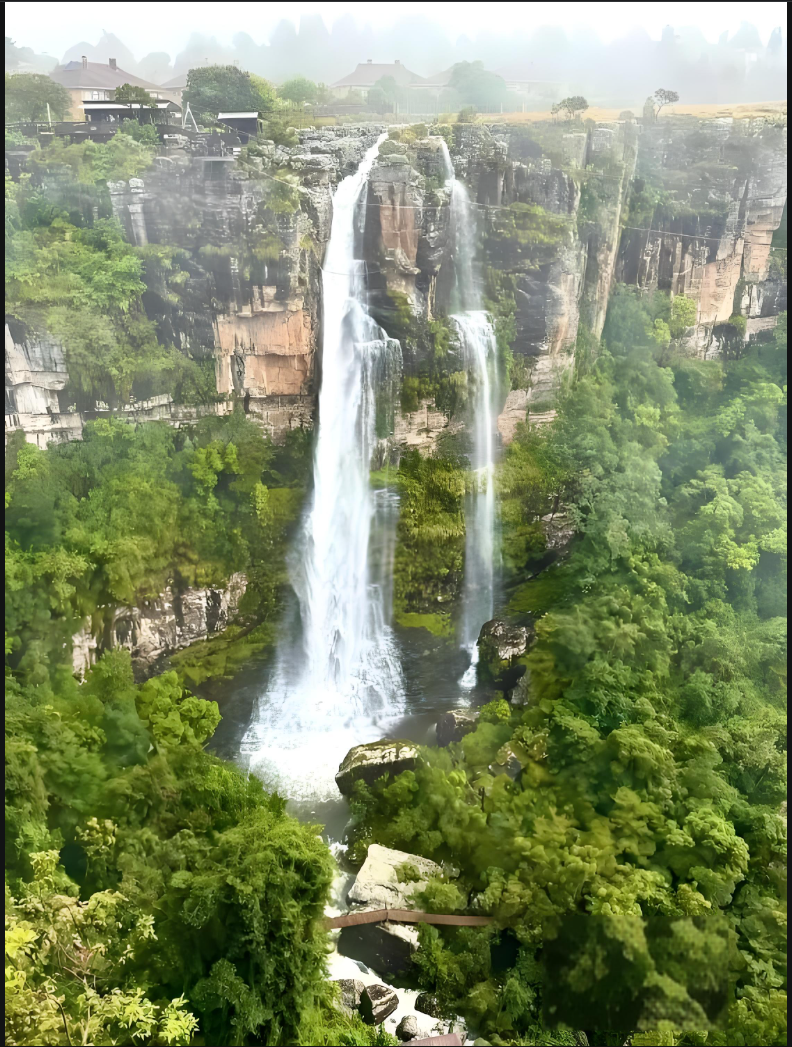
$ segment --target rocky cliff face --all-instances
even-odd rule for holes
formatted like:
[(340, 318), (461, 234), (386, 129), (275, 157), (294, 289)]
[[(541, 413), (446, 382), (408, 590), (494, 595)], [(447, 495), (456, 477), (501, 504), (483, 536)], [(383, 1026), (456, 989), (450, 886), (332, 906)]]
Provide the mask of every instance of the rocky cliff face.
[(728, 322), (736, 315), (746, 320), (741, 336), (746, 340), (775, 325), (778, 313), (786, 308), (785, 252), (774, 252), (771, 244), (785, 213), (787, 185), (786, 128), (761, 119), (753, 120), (673, 118), (645, 128), (641, 139), (636, 180), (637, 193), (647, 198), (653, 190), (657, 203), (630, 220), (622, 238), (617, 269), (618, 279), (649, 291), (664, 290), (696, 300), (696, 319), (685, 337), (691, 352), (701, 356), (717, 355), (735, 325)]
[[(361, 249), (367, 261), (372, 312), (403, 347), (406, 376), (421, 375), (431, 351), (427, 325), (451, 309), (453, 278), (449, 193), (439, 133), (446, 137), (457, 178), (464, 179), (476, 204), (486, 303), (508, 336), (515, 361), (512, 390), (505, 390), (499, 429), (506, 443), (528, 411), (535, 422), (552, 418), (552, 400), (571, 364), (581, 325), (599, 336), (613, 279), (694, 299), (698, 315), (685, 336), (691, 352), (712, 356), (735, 333), (734, 315), (744, 317), (739, 336), (749, 338), (772, 326), (786, 305), (785, 254), (773, 250), (772, 239), (783, 219), (786, 197), (786, 130), (761, 121), (683, 119), (646, 126), (627, 120), (570, 133), (563, 124), (467, 125), (432, 129), (433, 136), (386, 141), (370, 176)], [(368, 126), (303, 131), (294, 148), (258, 142), (238, 157), (187, 157), (155, 167), (142, 178), (109, 185), (112, 207), (129, 240), (145, 250), (145, 312), (155, 322), (159, 339), (214, 367), (217, 403), (185, 404), (156, 388), (118, 409), (132, 420), (162, 419), (179, 426), (206, 412), (227, 413), (238, 403), (277, 439), (291, 427), (311, 425), (315, 404), (321, 307), (321, 261), (330, 230), (333, 186), (354, 168), (383, 128)], [(50, 333), (22, 326), (12, 318), (6, 333), (6, 427), (40, 444), (79, 437), (84, 420), (108, 411), (106, 404), (87, 405), (72, 393), (63, 348)], [(397, 419), (395, 442), (426, 447), (458, 425), (423, 395), (419, 406)]]
[[(256, 144), (236, 161), (233, 156), (194, 156), (161, 161), (143, 177), (108, 184), (112, 209), (131, 243), (144, 250), (145, 312), (155, 322), (159, 340), (198, 360), (215, 361), (217, 403), (183, 405), (154, 388), (148, 396), (116, 409), (137, 420), (166, 420), (177, 425), (201, 414), (230, 412), (236, 398), (276, 439), (290, 428), (310, 424), (315, 404), (314, 380), (321, 297), (320, 266), (332, 218), (332, 191), (338, 180), (354, 169), (380, 130), (371, 126), (363, 131), (303, 132), (298, 146), (286, 148), (269, 143)], [(107, 404), (75, 402), (62, 346), (47, 330), (24, 328), (12, 320), (6, 332), (6, 431), (22, 428), (29, 439), (40, 444), (79, 437), (84, 421), (107, 412)]]
[(143, 676), (164, 656), (221, 631), (233, 620), (247, 585), (244, 574), (233, 574), (224, 588), (192, 588), (176, 591), (169, 587), (155, 599), (144, 601), (141, 606), (104, 608), (104, 617), (97, 615), (95, 621), (86, 621), (73, 637), (73, 670), (81, 679), (102, 651), (122, 647), (130, 651), (134, 667)]

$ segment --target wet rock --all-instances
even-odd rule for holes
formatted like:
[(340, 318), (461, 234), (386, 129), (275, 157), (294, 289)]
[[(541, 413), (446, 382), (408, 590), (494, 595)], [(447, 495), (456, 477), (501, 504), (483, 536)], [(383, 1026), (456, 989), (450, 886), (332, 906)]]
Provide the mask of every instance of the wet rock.
[(530, 688), (531, 682), (531, 676), (530, 671), (527, 671), (517, 682), (509, 694), (508, 699), (511, 704), (516, 707), (523, 707), (529, 705), (531, 700)]
[(532, 630), (524, 626), (517, 626), (495, 619), (482, 626), (478, 642), (480, 656), (478, 669), (480, 678), (489, 683), (493, 683), (498, 689), (509, 690), (525, 672), (525, 666), (519, 662), (526, 653), (532, 637)]
[(416, 998), (415, 1005), (416, 1010), (433, 1017), (437, 1018), (441, 1016), (441, 1010), (436, 997), (428, 993), (419, 993)]
[(565, 514), (561, 512), (542, 517), (542, 525), (546, 538), (547, 548), (557, 554), (565, 552), (571, 542), (575, 532), (574, 528)]
[(363, 1019), (367, 1024), (376, 1025), (380, 1024), (398, 1007), (399, 999), (394, 990), (382, 984), (375, 984), (364, 988), (361, 998), (360, 1012)]
[(478, 717), (473, 713), (453, 710), (444, 714), (438, 721), (435, 727), (437, 742), (440, 747), (445, 747), (454, 742), (458, 742), (467, 734), (475, 729)]
[(418, 947), (418, 933), (414, 927), (386, 922), (379, 924), (369, 924), (343, 928), (338, 940), (337, 949), (340, 954), (361, 961), (369, 968), (386, 977), (393, 977), (403, 974), (411, 964)]
[(366, 860), (357, 875), (348, 895), (349, 902), (360, 904), (372, 909), (381, 908), (412, 908), (410, 899), (414, 892), (424, 889), (430, 877), (442, 875), (442, 868), (431, 860), (402, 851), (387, 848), (373, 843), (369, 848)]
[(528, 759), (528, 753), (518, 744), (509, 742), (499, 750), (495, 760), (489, 767), (490, 773), (496, 776), (504, 774), (513, 781), (518, 780)]
[(355, 979), (338, 979), (333, 983), (338, 985), (340, 992), (338, 1008), (352, 1013), (357, 1013), (360, 1005), (362, 994), (365, 989), (365, 985), (362, 981)]
[(420, 1032), (417, 1019), (412, 1015), (406, 1015), (398, 1024), (395, 1031), (396, 1035), (400, 1041), (404, 1042), (412, 1040), (417, 1038)]
[(417, 747), (411, 742), (402, 740), (383, 740), (354, 747), (346, 755), (335, 777), (340, 792), (344, 795), (351, 795), (355, 782), (362, 780), (368, 785), (386, 774), (396, 775), (405, 770), (414, 770), (418, 753)]

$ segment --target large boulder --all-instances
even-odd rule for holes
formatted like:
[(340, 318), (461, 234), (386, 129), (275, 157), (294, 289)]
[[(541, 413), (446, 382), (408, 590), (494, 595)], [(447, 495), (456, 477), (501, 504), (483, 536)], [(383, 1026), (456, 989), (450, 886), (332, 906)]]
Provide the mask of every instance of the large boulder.
[(525, 666), (521, 661), (527, 652), (530, 643), (533, 638), (533, 632), (527, 626), (518, 626), (496, 619), (488, 622), (482, 627), (478, 641), (479, 654), (478, 673), (483, 682), (495, 685), (498, 689), (505, 690), (512, 688), (520, 677), (525, 674)]
[(367, 1024), (379, 1025), (398, 1007), (399, 1001), (397, 994), (392, 988), (381, 984), (375, 984), (365, 987), (361, 997), (360, 1012), (363, 1019)]
[(476, 713), (457, 710), (453, 710), (444, 714), (438, 721), (435, 727), (437, 742), (440, 747), (445, 747), (454, 742), (458, 742), (467, 734), (475, 729), (478, 717)]
[(383, 976), (394, 977), (403, 974), (412, 963), (414, 955), (418, 948), (418, 933), (416, 927), (388, 922), (374, 924), (366, 924), (342, 928), (337, 944), (337, 949), (340, 954), (362, 962), (368, 967)]
[(339, 996), (338, 1005), (339, 1009), (349, 1013), (357, 1013), (360, 1005), (362, 994), (365, 989), (365, 984), (361, 981), (357, 979), (337, 979), (333, 982), (339, 987)]
[(366, 860), (357, 875), (348, 895), (349, 902), (362, 905), (370, 909), (391, 908), (410, 908), (412, 894), (425, 888), (430, 877), (442, 875), (442, 868), (436, 863), (426, 858), (375, 844), (369, 846)]
[(356, 782), (362, 780), (368, 785), (384, 775), (395, 775), (415, 767), (418, 754), (417, 748), (412, 742), (403, 740), (383, 740), (357, 746), (348, 751), (334, 779), (342, 795), (351, 795)]
[(442, 1013), (436, 997), (428, 993), (419, 993), (416, 998), (415, 1005), (416, 1010), (435, 1018), (441, 1017)]
[(398, 1024), (395, 1031), (397, 1037), (400, 1041), (405, 1042), (416, 1039), (420, 1035), (420, 1030), (417, 1019), (414, 1015), (406, 1015)]

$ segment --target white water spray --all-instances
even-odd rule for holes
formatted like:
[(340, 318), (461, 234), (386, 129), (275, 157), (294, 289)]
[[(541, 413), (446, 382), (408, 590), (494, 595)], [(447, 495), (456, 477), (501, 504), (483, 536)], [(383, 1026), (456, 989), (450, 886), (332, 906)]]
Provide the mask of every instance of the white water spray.
[(293, 560), (293, 583), (299, 599), (303, 630), (302, 650), (281, 649), (272, 682), (241, 745), (254, 772), (292, 799), (326, 799), (337, 795), (333, 776), (342, 757), (351, 746), (380, 737), (403, 709), (403, 689), (399, 660), (390, 626), (390, 584), (397, 503), (393, 492), (371, 490), (370, 466), (376, 446), (376, 393), (393, 385), (400, 369), (400, 348), (367, 314), (364, 263), (355, 259), (356, 240), (361, 236), (365, 213), (366, 183), (382, 138), (366, 154), (356, 173), (341, 181), (334, 196), (331, 232), (323, 268), (323, 343), (318, 435), (314, 463), (314, 493)]
[(489, 315), (481, 309), (481, 294), (475, 278), (476, 219), (466, 187), (455, 176), (447, 145), (443, 142), (442, 147), (445, 163), (447, 184), (451, 186), (451, 213), (458, 312), (451, 317), (458, 330), (466, 368), (473, 379), (470, 413), (473, 419), (471, 464), (476, 477), (476, 489), (466, 497), (466, 540), (463, 619), (461, 626), (461, 643), (470, 654), (471, 662), (461, 681), (463, 687), (470, 688), (475, 684), (478, 655), (477, 640), (481, 626), (494, 615), (494, 586), (496, 510), (494, 484), (496, 401), (495, 382), (496, 344), (494, 331)]

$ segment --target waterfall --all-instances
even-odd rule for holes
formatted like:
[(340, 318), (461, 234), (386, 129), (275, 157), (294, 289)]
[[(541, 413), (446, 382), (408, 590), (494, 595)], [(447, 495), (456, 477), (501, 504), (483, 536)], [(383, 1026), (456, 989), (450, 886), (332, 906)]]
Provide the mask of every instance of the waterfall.
[(269, 784), (293, 799), (325, 799), (336, 795), (334, 772), (350, 746), (377, 738), (403, 709), (403, 687), (397, 650), (389, 624), (393, 550), (398, 503), (394, 492), (371, 490), (370, 465), (378, 443), (377, 406), (384, 390), (395, 390), (401, 365), (401, 348), (368, 316), (364, 262), (355, 259), (355, 249), (362, 237), (368, 176), (384, 134), (365, 156), (356, 173), (341, 181), (334, 196), (331, 232), (323, 267), (323, 341), (318, 433), (314, 461), (314, 493), (292, 559), (292, 581), (299, 600), (302, 625), (302, 645), (281, 644), (270, 688), (259, 700), (257, 712), (241, 746), (251, 768)]
[(478, 656), (477, 639), (482, 625), (493, 618), (494, 610), (494, 576), (496, 545), (495, 536), (496, 514), (494, 483), (496, 404), (495, 374), (496, 368), (496, 343), (494, 329), (488, 314), (482, 310), (481, 293), (475, 270), (476, 238), (476, 218), (466, 187), (456, 178), (446, 143), (442, 141), (447, 185), (451, 188), (451, 215), (457, 311), (451, 318), (459, 334), (465, 366), (472, 379), (472, 394), (468, 407), (473, 418), (471, 464), (476, 480), (475, 486), (465, 499), (466, 538), (463, 616), (461, 626), (461, 644), (470, 653), (471, 663), (461, 682), (464, 688), (470, 688), (475, 684)]

